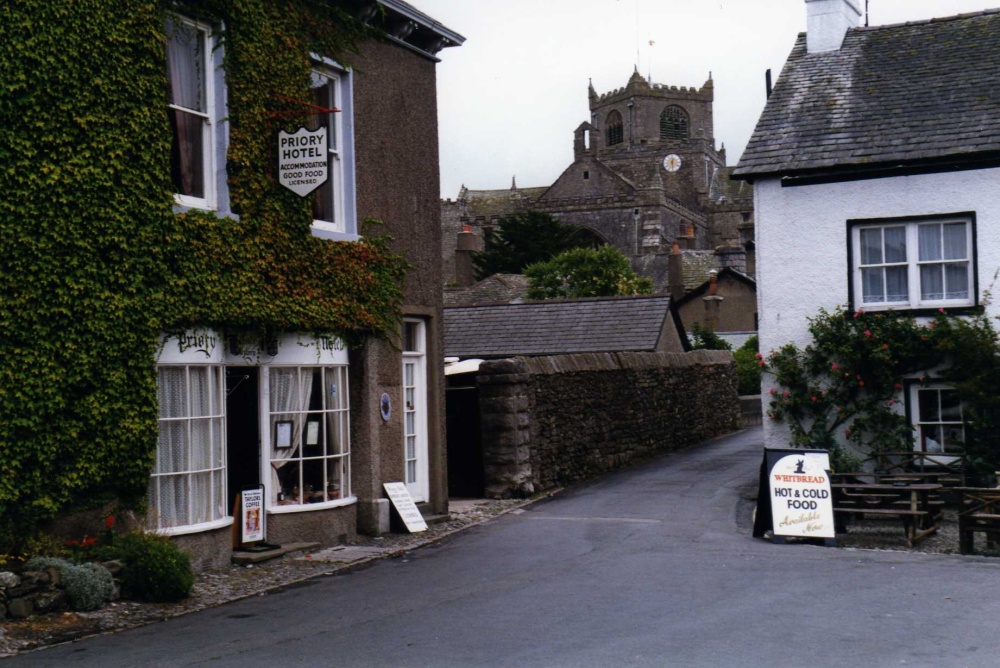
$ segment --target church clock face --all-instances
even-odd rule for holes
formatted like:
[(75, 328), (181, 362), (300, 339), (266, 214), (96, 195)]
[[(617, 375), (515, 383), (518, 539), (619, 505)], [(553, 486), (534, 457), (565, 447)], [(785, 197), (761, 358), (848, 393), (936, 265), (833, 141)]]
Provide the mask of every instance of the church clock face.
[(671, 172), (675, 172), (679, 170), (682, 164), (681, 157), (675, 154), (668, 154), (663, 160), (663, 166), (666, 171)]

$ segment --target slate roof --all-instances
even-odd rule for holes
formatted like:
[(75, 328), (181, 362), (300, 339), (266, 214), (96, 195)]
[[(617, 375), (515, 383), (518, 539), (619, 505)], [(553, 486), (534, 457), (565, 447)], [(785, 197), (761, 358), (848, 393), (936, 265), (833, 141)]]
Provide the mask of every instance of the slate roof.
[(527, 277), (521, 274), (494, 274), (466, 288), (446, 287), (444, 291), (444, 305), (468, 305), (501, 302), (509, 302), (515, 299), (523, 299), (528, 289)]
[(1000, 151), (1000, 8), (946, 18), (849, 30), (840, 50), (807, 54), (805, 34), (800, 34), (734, 173), (736, 178), (772, 173), (789, 173), (843, 167), (871, 166), (964, 160)]
[(497, 357), (598, 352), (654, 351), (667, 318), (671, 318), (669, 297), (665, 296), (624, 297), (535, 301), (518, 304), (500, 304), (444, 308), (445, 355), (459, 357)]

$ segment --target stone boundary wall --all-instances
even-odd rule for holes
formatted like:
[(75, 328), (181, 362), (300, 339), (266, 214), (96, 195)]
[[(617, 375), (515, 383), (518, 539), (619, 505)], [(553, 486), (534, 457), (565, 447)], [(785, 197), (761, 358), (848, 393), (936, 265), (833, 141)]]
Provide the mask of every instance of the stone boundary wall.
[(487, 497), (498, 498), (525, 496), (583, 480), (638, 462), (657, 454), (678, 450), (739, 428), (742, 422), (735, 366), (731, 352), (701, 350), (687, 353), (623, 353), (581, 354), (487, 361), (481, 365), (477, 379), (480, 392), (480, 408)]

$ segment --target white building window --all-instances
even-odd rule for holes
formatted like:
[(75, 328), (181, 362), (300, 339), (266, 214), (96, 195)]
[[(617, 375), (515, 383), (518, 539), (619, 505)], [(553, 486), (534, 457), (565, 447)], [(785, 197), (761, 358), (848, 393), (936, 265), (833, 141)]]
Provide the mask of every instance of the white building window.
[(320, 113), (309, 117), (308, 127), (311, 131), (321, 127), (326, 127), (328, 139), (327, 154), (329, 169), (328, 181), (320, 186), (313, 195), (313, 231), (338, 235), (354, 235), (356, 231), (354, 197), (353, 132), (351, 73), (328, 66), (313, 72), (312, 79), (313, 104), (324, 109), (336, 109), (340, 111), (329, 113)]
[(870, 309), (901, 308), (908, 309), (971, 306), (975, 303), (973, 240), (972, 223), (966, 218), (949, 218), (932, 220), (898, 221), (875, 224), (858, 224), (852, 227), (852, 277), (855, 306)]
[(222, 365), (166, 365), (157, 367), (158, 380), (159, 430), (156, 459), (148, 489), (148, 515), (153, 529), (166, 530), (204, 525), (226, 519), (225, 488), (225, 407), (223, 372)]
[(350, 462), (348, 368), (344, 366), (311, 366), (273, 367), (269, 369), (270, 484), (271, 506), (297, 506), (334, 501), (350, 497)]
[(167, 19), (166, 27), (169, 118), (172, 132), (171, 173), (177, 203), (184, 206), (211, 209), (215, 207), (214, 177), (214, 103), (211, 30), (206, 26), (181, 18)]
[(962, 403), (956, 390), (944, 385), (923, 386), (913, 385), (910, 389), (910, 411), (916, 431), (915, 450), (932, 454), (952, 454), (959, 455), (964, 452), (965, 442), (964, 415)]

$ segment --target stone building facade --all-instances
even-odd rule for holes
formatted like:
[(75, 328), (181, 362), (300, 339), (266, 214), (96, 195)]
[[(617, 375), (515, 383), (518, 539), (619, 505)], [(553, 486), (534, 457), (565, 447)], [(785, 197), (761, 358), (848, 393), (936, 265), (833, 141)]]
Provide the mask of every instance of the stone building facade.
[(700, 89), (652, 84), (635, 71), (625, 87), (599, 95), (591, 84), (588, 89), (590, 118), (574, 130), (574, 159), (553, 184), (544, 188), (519, 188), (513, 180), (509, 190), (471, 190), (463, 186), (456, 199), (442, 202), (444, 281), (460, 285), (468, 283), (468, 271), (463, 272), (459, 240), (462, 233), (486, 237), (501, 217), (518, 211), (535, 210), (550, 213), (564, 222), (583, 228), (601, 241), (619, 248), (631, 261), (638, 274), (652, 278), (657, 292), (668, 289), (668, 256), (676, 242), (687, 265), (688, 251), (712, 251), (719, 256), (693, 281), (696, 285), (707, 279), (707, 270), (728, 266), (745, 273), (753, 270), (753, 202), (751, 189), (741, 182), (730, 182), (724, 147), (716, 150), (713, 117), (714, 85), (710, 77)]

